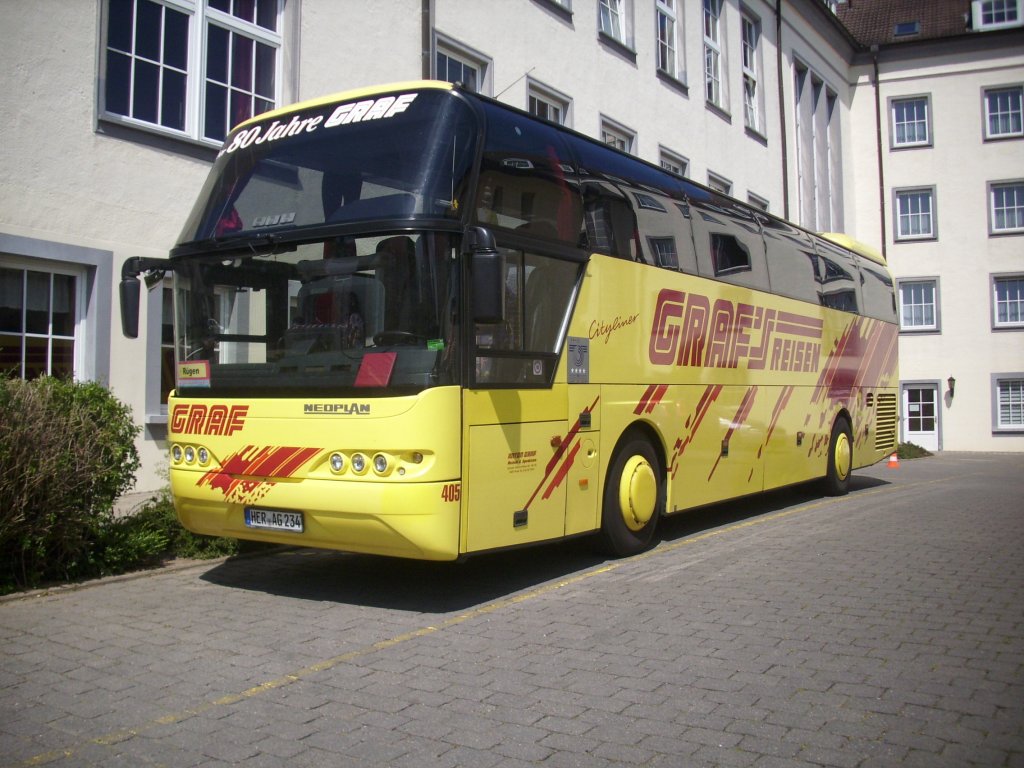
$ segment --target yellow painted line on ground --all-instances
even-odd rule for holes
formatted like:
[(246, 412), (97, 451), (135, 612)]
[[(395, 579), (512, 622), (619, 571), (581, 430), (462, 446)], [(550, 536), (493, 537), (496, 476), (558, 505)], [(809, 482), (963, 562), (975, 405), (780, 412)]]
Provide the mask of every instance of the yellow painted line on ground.
[[(138, 726), (92, 738), (77, 746), (49, 751), (16, 764), (20, 766), (40, 766), (73, 757), (83, 746), (94, 745), (113, 746), (159, 726), (172, 725), (219, 708), (233, 705), (292, 684), (340, 665), (443, 630), (580, 583), (638, 561), (673, 552), (687, 546), (831, 505), (849, 497), (831, 497), (779, 512), (760, 516), (663, 545), (631, 557), (615, 561), (558, 581), (549, 583), (535, 589), (487, 604), (447, 619), (435, 625), (428, 625), (316, 663), (267, 681), (239, 693), (230, 694), (175, 713), (170, 713)], [(957, 477), (888, 486), (856, 492), (857, 499), (897, 488), (906, 488), (942, 482), (947, 479), (961, 479)]]

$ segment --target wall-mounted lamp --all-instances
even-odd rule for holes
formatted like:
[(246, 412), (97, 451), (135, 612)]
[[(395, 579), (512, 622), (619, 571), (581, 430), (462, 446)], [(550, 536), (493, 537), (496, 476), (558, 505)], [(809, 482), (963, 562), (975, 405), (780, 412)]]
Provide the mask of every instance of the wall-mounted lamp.
[(951, 400), (955, 393), (955, 387), (956, 381), (955, 377), (951, 376), (947, 378), (947, 384), (950, 397)]

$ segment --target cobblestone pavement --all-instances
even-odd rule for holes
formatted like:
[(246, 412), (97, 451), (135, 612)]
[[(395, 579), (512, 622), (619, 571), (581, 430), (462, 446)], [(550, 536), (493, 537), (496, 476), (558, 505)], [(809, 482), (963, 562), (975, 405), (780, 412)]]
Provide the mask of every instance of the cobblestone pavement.
[(884, 463), (856, 475), (850, 496), (825, 500), (806, 487), (677, 517), (662, 525), (660, 545), (644, 555), (614, 562), (597, 558), (582, 541), (437, 565), (299, 550), (160, 571), (0, 603), (0, 763), (14, 765), (193, 766), (567, 766), (1024, 766), (1024, 459), (1016, 455), (947, 454), (889, 469)]

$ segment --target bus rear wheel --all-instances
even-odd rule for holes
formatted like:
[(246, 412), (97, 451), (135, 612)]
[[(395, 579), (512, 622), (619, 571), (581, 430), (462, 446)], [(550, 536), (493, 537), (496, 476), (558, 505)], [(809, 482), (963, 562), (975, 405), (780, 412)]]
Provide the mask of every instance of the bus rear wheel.
[(825, 490), (828, 495), (835, 496), (845, 495), (849, 490), (849, 485), (852, 468), (853, 451), (852, 434), (848, 421), (842, 417), (837, 419), (833, 427), (829, 445), (827, 469), (824, 481)]
[(647, 548), (651, 543), (659, 515), (663, 509), (665, 488), (657, 454), (649, 441), (637, 435), (628, 435), (616, 451), (608, 470), (603, 497), (601, 535), (605, 550), (612, 555), (621, 557), (636, 554)]

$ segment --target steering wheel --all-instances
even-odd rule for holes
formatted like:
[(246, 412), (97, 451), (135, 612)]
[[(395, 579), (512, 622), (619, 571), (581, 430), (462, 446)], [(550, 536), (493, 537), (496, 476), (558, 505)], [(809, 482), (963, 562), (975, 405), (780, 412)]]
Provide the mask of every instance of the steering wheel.
[(426, 337), (420, 334), (399, 330), (383, 330), (375, 334), (372, 338), (375, 346), (400, 345), (413, 345), (426, 342)]

